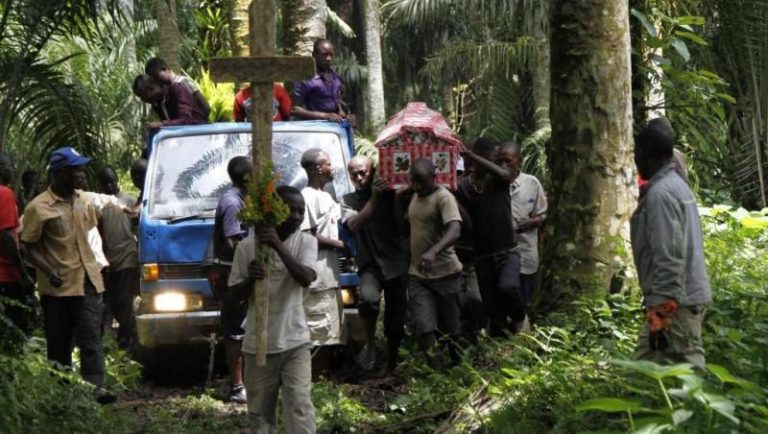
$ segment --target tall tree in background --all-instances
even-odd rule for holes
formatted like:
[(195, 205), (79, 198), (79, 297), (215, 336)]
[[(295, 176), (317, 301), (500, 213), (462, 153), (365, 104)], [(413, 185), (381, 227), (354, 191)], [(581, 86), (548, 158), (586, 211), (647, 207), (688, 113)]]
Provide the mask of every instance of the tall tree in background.
[(365, 14), (364, 22), (365, 26), (366, 59), (367, 67), (367, 111), (369, 130), (376, 134), (383, 127), (386, 119), (385, 110), (382, 58), (381, 35), (381, 13), (379, 0), (364, 0)]
[(235, 0), (234, 2), (232, 14), (232, 22), (234, 37), (234, 56), (239, 57), (249, 56), (250, 52), (248, 44), (249, 30), (249, 17), (248, 12), (249, 6), (252, 0)]
[(293, 54), (306, 56), (311, 55), (313, 47), (314, 41), (326, 37), (326, 17), (328, 9), (326, 0), (284, 0), (282, 9), (283, 23), (284, 28), (283, 34), (285, 49)]
[(164, 59), (170, 68), (176, 70), (180, 69), (180, 57), (181, 37), (178, 26), (176, 11), (176, 0), (155, 0), (155, 8), (158, 31), (158, 46), (159, 56)]
[(551, 181), (548, 193), (551, 213), (548, 217), (549, 236), (546, 241), (543, 269), (548, 273), (544, 278), (544, 291), (549, 291), (547, 299), (559, 304), (578, 294), (606, 292), (612, 279), (618, 272), (622, 262), (618, 257), (624, 250), (628, 233), (628, 220), (635, 205), (635, 181), (632, 153), (632, 127), (630, 61), (629, 12), (625, 0), (576, 0), (561, 2), (550, 2), (551, 46), (551, 79), (552, 87), (550, 113), (552, 124), (552, 142), (547, 152)]

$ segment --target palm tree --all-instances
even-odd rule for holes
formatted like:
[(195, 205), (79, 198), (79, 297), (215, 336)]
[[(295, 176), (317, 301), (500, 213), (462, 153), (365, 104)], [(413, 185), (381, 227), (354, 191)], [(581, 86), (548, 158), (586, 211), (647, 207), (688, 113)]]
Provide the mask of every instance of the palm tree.
[(381, 41), (381, 17), (380, 4), (379, 0), (364, 0), (365, 16), (365, 33), (367, 70), (368, 106), (366, 111), (367, 113), (370, 130), (376, 133), (384, 126), (385, 118), (385, 105), (383, 75)]
[(77, 146), (86, 152), (99, 149), (101, 134), (89, 108), (89, 103), (77, 85), (70, 80), (58, 67), (68, 58), (49, 58), (44, 55), (46, 49), (52, 41), (68, 35), (90, 40), (97, 36), (94, 25), (101, 12), (115, 12), (114, 4), (96, 0), (74, 2), (66, 0), (4, 0), (0, 4), (0, 147), (9, 146), (18, 153), (22, 153), (42, 159), (49, 150), (67, 143)]
[(294, 54), (307, 56), (312, 53), (314, 41), (326, 37), (326, 18), (329, 11), (326, 0), (282, 0), (282, 16), (284, 29), (283, 34), (283, 42), (286, 50)]
[(179, 71), (180, 66), (180, 56), (181, 36), (178, 25), (176, 7), (176, 0), (155, 0), (155, 8), (158, 30), (158, 45), (159, 55), (168, 65), (171, 69)]
[(234, 3), (232, 13), (232, 24), (235, 42), (234, 45), (235, 50), (234, 54), (241, 57), (250, 55), (249, 38), (249, 6), (252, 0), (235, 0)]
[(547, 81), (533, 80), (545, 73), (538, 66), (546, 67), (546, 56), (538, 56), (538, 50), (547, 51), (546, 37), (547, 21), (539, 6), (540, 2), (529, 0), (498, 0), (482, 1), (460, 0), (389, 0), (384, 3), (386, 37), (385, 66), (388, 76), (401, 77), (396, 87), (388, 83), (388, 105), (400, 106), (409, 100), (420, 99), (450, 115), (453, 127), (468, 137), (483, 135), (499, 140), (509, 140), (514, 136), (523, 137), (536, 133), (523, 142), (526, 160), (535, 173), (543, 175), (543, 144), (548, 137), (546, 118), (534, 118), (535, 113), (546, 113), (546, 107), (537, 111), (537, 105), (547, 104), (547, 98), (534, 97), (533, 89), (537, 90), (536, 97), (548, 93)]
[(548, 293), (546, 298), (561, 306), (578, 294), (607, 292), (610, 282), (619, 272), (625, 258), (615, 260), (625, 251), (629, 233), (628, 220), (635, 206), (634, 171), (632, 157), (632, 129), (629, 15), (626, 0), (577, 0), (551, 9), (551, 76), (552, 88), (550, 114), (552, 122), (552, 142), (547, 151), (551, 181), (548, 191), (549, 210), (547, 226), (552, 229), (545, 243), (543, 269), (546, 273), (542, 285)]
[(731, 186), (732, 196), (746, 206), (757, 206), (765, 208), (768, 197), (768, 108), (768, 47), (768, 3), (758, 0), (712, 0), (705, 3), (705, 11), (714, 18), (711, 27), (717, 31), (713, 48), (714, 56), (711, 60), (712, 67), (731, 85), (729, 91), (735, 98), (735, 105), (726, 105), (728, 134), (725, 141), (713, 143), (712, 147), (701, 153), (705, 162), (710, 161), (711, 167), (725, 173), (722, 180)]

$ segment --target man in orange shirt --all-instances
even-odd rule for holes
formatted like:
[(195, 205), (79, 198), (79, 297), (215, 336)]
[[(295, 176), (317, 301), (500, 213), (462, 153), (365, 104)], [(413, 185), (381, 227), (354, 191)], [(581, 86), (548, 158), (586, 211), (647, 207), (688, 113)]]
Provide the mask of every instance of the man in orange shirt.
[[(291, 99), (287, 92), (281, 84), (275, 83), (273, 86), (273, 121), (285, 121), (289, 120), (291, 109)], [(242, 89), (236, 94), (233, 111), (233, 117), (236, 122), (245, 122), (250, 120), (252, 101), (252, 88), (249, 86)]]

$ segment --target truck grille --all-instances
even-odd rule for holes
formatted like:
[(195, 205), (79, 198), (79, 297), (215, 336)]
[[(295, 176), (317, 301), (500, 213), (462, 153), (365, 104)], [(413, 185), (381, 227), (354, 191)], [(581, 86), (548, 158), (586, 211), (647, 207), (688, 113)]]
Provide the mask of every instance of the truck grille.
[(159, 268), (159, 279), (195, 279), (208, 277), (204, 274), (200, 264), (161, 264)]

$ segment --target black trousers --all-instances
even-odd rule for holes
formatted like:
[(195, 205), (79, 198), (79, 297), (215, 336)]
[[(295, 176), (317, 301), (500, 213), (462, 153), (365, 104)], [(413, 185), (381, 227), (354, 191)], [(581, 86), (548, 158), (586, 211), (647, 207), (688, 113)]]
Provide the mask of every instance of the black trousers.
[(520, 274), (520, 286), (522, 295), (526, 304), (526, 306), (530, 306), (533, 298), (537, 280), (538, 272), (534, 272), (533, 274)]
[(403, 275), (386, 281), (379, 267), (367, 267), (359, 273), (362, 300), (359, 305), (359, 315), (366, 319), (375, 321), (378, 317), (380, 304), (380, 294), (383, 289), (386, 308), (384, 314), (384, 333), (388, 341), (395, 343), (401, 342), (405, 335), (404, 329), (407, 317), (408, 307), (408, 275)]
[(104, 327), (109, 328), (113, 318), (117, 320), (119, 326), (117, 338), (118, 345), (123, 349), (130, 349), (136, 339), (136, 323), (133, 305), (134, 293), (139, 284), (139, 270), (137, 267), (107, 272), (103, 274), (105, 287), (104, 298), (105, 305), (103, 319), (104, 317)]
[(97, 293), (93, 285), (87, 281), (84, 296), (57, 297), (45, 295), (41, 296), (48, 359), (64, 366), (71, 366), (73, 346), (77, 345), (80, 350), (81, 375), (87, 381), (96, 385), (102, 385), (104, 381), (105, 363), (101, 337), (101, 329), (103, 310), (102, 295)]
[(509, 317), (513, 323), (523, 321), (526, 315), (525, 303), (520, 290), (520, 255), (516, 252), (505, 252), (477, 259), (475, 265), (479, 287), (486, 313), (490, 320), (492, 327), (496, 333), (507, 327)]

